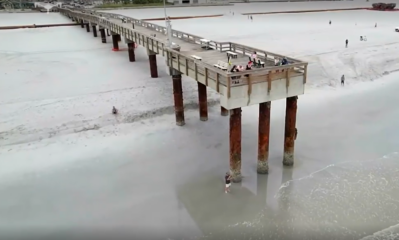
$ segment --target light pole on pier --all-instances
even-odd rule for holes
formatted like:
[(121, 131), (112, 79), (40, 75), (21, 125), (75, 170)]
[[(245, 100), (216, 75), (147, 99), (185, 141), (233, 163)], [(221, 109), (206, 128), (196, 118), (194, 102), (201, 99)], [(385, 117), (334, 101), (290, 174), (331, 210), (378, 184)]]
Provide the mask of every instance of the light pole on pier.
[(167, 45), (168, 47), (172, 47), (172, 28), (170, 20), (167, 16), (166, 11), (166, 0), (163, 1), (164, 5), (164, 10), (165, 20), (167, 35)]

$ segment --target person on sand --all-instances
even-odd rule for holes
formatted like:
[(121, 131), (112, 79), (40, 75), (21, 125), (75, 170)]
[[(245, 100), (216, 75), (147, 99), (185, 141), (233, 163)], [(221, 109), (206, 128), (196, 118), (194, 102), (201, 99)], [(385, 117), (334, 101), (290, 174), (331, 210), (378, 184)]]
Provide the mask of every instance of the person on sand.
[(331, 25), (331, 19), (329, 22), (329, 25)]
[(230, 172), (226, 172), (225, 179), (225, 193), (226, 193), (230, 192), (231, 180), (232, 178), (230, 174), (228, 173)]
[(118, 112), (118, 110), (113, 106), (112, 112), (113, 114), (117, 114)]
[(345, 77), (346, 76), (342, 75), (341, 80), (341, 86), (344, 86), (345, 81)]
[(348, 39), (346, 39), (345, 43), (346, 49), (348, 46)]

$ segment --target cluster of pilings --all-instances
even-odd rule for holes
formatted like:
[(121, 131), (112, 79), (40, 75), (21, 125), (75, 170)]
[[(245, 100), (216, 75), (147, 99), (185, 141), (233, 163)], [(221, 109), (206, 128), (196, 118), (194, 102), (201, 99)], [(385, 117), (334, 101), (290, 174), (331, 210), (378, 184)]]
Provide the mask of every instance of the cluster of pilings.
[[(229, 134), (230, 142), (230, 171), (233, 178), (233, 182), (239, 182), (242, 180), (241, 171), (241, 124), (241, 108), (237, 108), (228, 110), (221, 106), (220, 111), (221, 116), (230, 116), (230, 122)], [(259, 103), (258, 151), (257, 173), (262, 174), (267, 174), (269, 170), (268, 162), (269, 154), (270, 118), (271, 102)], [(298, 96), (286, 98), (285, 134), (284, 135), (284, 146), (283, 165), (288, 166), (292, 166), (294, 162), (294, 144), (297, 135), (296, 124), (297, 102)], [(181, 126), (185, 125), (182, 83), (182, 73), (175, 69), (170, 68), (170, 72), (172, 76), (176, 125)], [(198, 87), (199, 117), (201, 121), (208, 121), (207, 86), (197, 81)], [(109, 30), (99, 26), (99, 29), (102, 43), (106, 43), (106, 33), (108, 36), (112, 35), (113, 51), (118, 51), (121, 38), (119, 34), (111, 32)], [(158, 74), (156, 57), (156, 53), (148, 50), (151, 78), (157, 78)], [(133, 41), (126, 39), (128, 50), (129, 62), (135, 62), (135, 44)], [(90, 24), (78, 19), (72, 20), (79, 22), (82, 28), (86, 27), (87, 32), (90, 32)], [(94, 37), (97, 37), (97, 25), (91, 24)]]

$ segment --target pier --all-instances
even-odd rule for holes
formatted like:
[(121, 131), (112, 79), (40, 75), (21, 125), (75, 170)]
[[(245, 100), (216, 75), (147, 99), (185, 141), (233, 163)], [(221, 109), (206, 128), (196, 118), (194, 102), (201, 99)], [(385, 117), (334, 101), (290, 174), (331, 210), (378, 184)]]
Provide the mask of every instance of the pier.
[(36, 24), (30, 25), (25, 25), (7, 26), (0, 26), (0, 30), (8, 30), (15, 29), (32, 28), (39, 28), (54, 27), (71, 26), (81, 25), (77, 23), (67, 23), (65, 24), (51, 24), (35, 25)]
[[(207, 91), (208, 86), (220, 94), (220, 115), (230, 117), (230, 170), (234, 182), (242, 181), (241, 170), (241, 109), (246, 106), (259, 105), (258, 156), (257, 173), (266, 174), (269, 170), (268, 163), (271, 101), (281, 99), (286, 99), (286, 107), (284, 151), (282, 155), (283, 165), (290, 166), (294, 165), (294, 149), (297, 132), (296, 127), (296, 117), (298, 96), (304, 94), (307, 75), (307, 62), (264, 50), (231, 42), (220, 42), (211, 40), (182, 31), (172, 30), (172, 46), (167, 46), (167, 28), (141, 20), (110, 13), (99, 13), (87, 10), (83, 12), (76, 10), (60, 8), (60, 12), (79, 24), (89, 32), (91, 29), (95, 38), (99, 29), (102, 43), (106, 43), (106, 33), (112, 34), (113, 51), (118, 51), (122, 36), (128, 47), (128, 58), (130, 62), (135, 62), (135, 48), (141, 46), (147, 49), (150, 68), (150, 75), (153, 79), (158, 77), (156, 54), (164, 55), (168, 68), (168, 72), (172, 79), (176, 121), (177, 126), (185, 126), (184, 109), (184, 101), (182, 89), (182, 75), (186, 75), (198, 83), (199, 118), (202, 122), (208, 120)], [(231, 72), (233, 65), (246, 65), (255, 51), (259, 60), (257, 67), (239, 72)], [(288, 60), (288, 64), (278, 66), (274, 64), (284, 58)]]

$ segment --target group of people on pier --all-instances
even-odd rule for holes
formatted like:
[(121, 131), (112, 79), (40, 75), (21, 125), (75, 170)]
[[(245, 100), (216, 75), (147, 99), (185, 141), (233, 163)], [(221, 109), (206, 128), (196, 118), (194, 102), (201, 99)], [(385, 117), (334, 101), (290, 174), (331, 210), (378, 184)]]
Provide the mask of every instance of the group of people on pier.
[[(233, 65), (233, 66), (230, 71), (231, 72), (239, 72), (249, 70), (251, 70), (253, 66), (258, 67), (264, 67), (264, 64), (260, 64), (262, 63), (260, 58), (257, 55), (256, 51), (254, 52), (253, 52), (249, 58), (249, 62), (247, 63), (245, 67), (241, 65)], [(286, 57), (281, 58), (283, 59), (275, 59), (274, 65), (277, 66), (286, 65), (289, 63)], [(228, 62), (230, 65), (231, 63), (230, 58), (229, 57)], [(266, 58), (268, 57), (266, 56), (265, 56)]]

